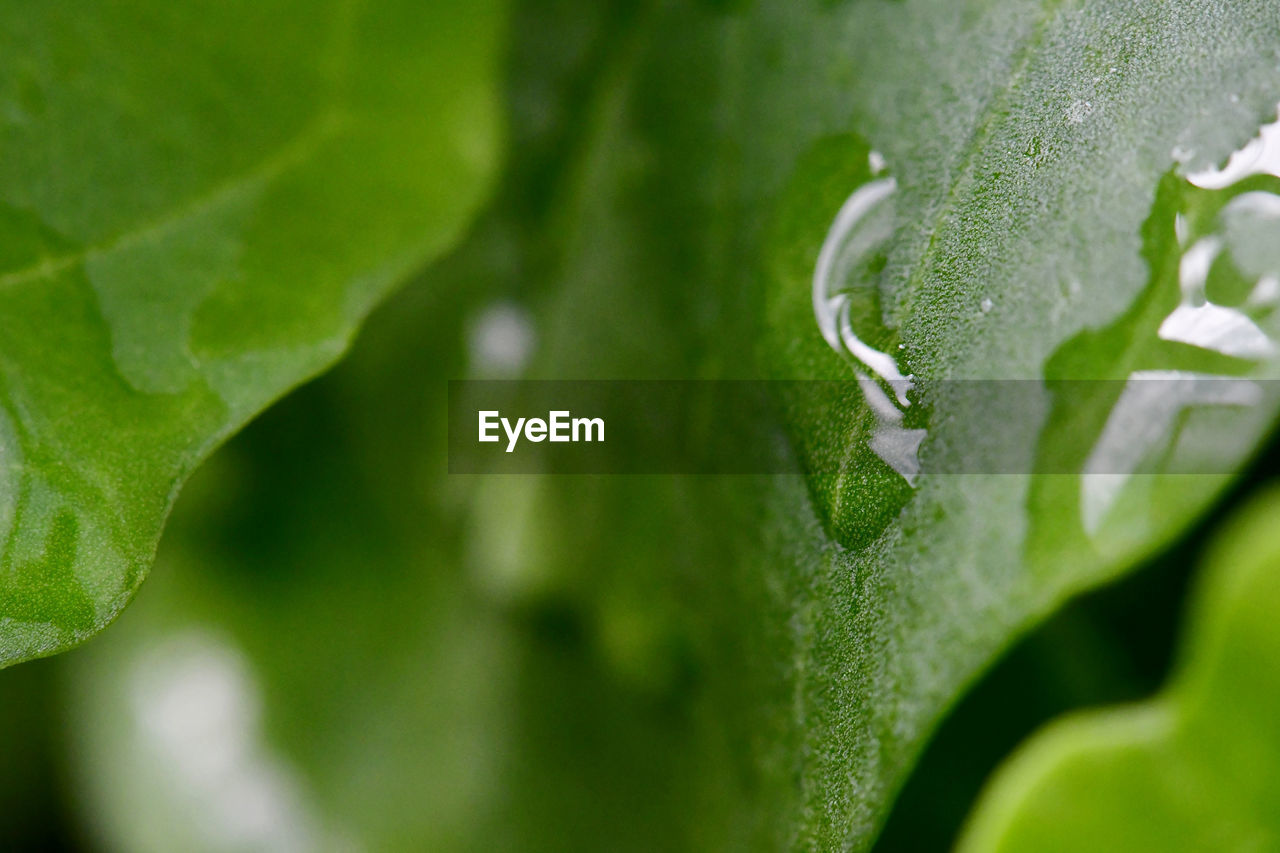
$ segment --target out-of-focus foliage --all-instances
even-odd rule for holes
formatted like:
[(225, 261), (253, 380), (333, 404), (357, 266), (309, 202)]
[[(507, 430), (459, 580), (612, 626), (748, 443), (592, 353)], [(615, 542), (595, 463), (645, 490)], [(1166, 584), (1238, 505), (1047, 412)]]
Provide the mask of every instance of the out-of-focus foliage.
[(452, 243), (491, 182), (499, 146), (497, 101), (502, 17), (498, 2), (287, 1), (140, 2), (0, 3), (0, 434), (0, 666), (65, 649), (99, 630), (120, 612), (148, 571), (165, 517), (185, 476), (217, 445), (281, 393), (335, 361), (365, 313), (395, 284)]
[(64, 701), (57, 676), (58, 665), (53, 663), (35, 663), (13, 670), (0, 680), (0, 847), (13, 850), (46, 850), (75, 849), (72, 845), (79, 837), (78, 824), (70, 818), (69, 795), (65, 785)]
[(1181, 666), (1169, 687), (1158, 697), (1141, 705), (1082, 714), (1055, 722), (1022, 747), (994, 779), (975, 812), (960, 848), (964, 851), (1146, 851), (1267, 850), (1280, 843), (1276, 791), (1280, 783), (1280, 738), (1275, 722), (1280, 700), (1280, 635), (1274, 618), (1280, 604), (1280, 494), (1273, 490), (1251, 504), (1225, 528), (1209, 558), (1195, 603)]

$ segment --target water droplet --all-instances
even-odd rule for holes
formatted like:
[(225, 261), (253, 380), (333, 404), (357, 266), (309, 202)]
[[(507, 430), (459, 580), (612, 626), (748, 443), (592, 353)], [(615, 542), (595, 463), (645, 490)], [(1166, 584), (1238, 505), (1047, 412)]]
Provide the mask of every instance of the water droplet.
[(893, 357), (867, 343), (855, 330), (853, 308), (859, 290), (876, 286), (859, 275), (868, 258), (878, 252), (892, 233), (894, 209), (892, 198), (897, 186), (894, 177), (882, 177), (857, 187), (844, 203), (828, 231), (817, 260), (812, 281), (813, 311), (821, 334), (830, 347), (849, 362), (877, 423), (868, 445), (891, 468), (913, 486), (919, 472), (918, 450), (926, 430), (908, 428), (904, 424), (904, 413), (911, 405), (908, 393), (913, 387), (913, 377), (904, 375)]
[(1180, 212), (1175, 215), (1174, 226), (1175, 241), (1180, 245), (1185, 245), (1188, 238), (1188, 229), (1185, 214)]
[(887, 166), (886, 160), (880, 152), (873, 150), (868, 153), (868, 161), (869, 167), (873, 176), (878, 176), (886, 170)]
[(983, 298), (980, 303), (980, 311), (985, 314), (990, 312), (994, 306), (994, 302), (989, 298)]
[(1144, 370), (1131, 373), (1107, 419), (1104, 428), (1086, 462), (1081, 483), (1081, 514), (1085, 531), (1092, 535), (1098, 532), (1105, 517), (1119, 499), (1124, 487), (1136, 471), (1144, 456), (1174, 432), (1177, 420), (1186, 409), (1195, 406), (1257, 406), (1261, 401), (1260, 387), (1253, 382), (1223, 381), (1221, 376), (1175, 370)]
[(1268, 308), (1273, 308), (1280, 304), (1280, 278), (1265, 274), (1257, 283), (1250, 295), (1247, 303), (1247, 307)]
[[(1063, 345), (1046, 364), (1046, 380), (1055, 396), (1054, 408), (1041, 439), (1041, 459), (1056, 458), (1055, 470), (1066, 470), (1064, 451), (1078, 461), (1081, 528), (1102, 549), (1125, 547), (1127, 530), (1173, 522), (1155, 511), (1156, 503), (1141, 489), (1129, 490), (1138, 471), (1166, 471), (1177, 465), (1177, 455), (1216, 453), (1224, 470), (1239, 463), (1267, 425), (1248, 413), (1259, 406), (1267, 389), (1253, 378), (1270, 375), (1280, 353), (1268, 313), (1280, 299), (1280, 253), (1267, 253), (1280, 218), (1280, 184), (1259, 182), (1257, 176), (1280, 176), (1280, 121), (1265, 125), (1221, 167), (1190, 172), (1180, 181), (1170, 178), (1162, 182), (1144, 233), (1152, 281), (1126, 314), (1104, 330), (1085, 332)], [(1193, 413), (1215, 411), (1212, 431), (1202, 426), (1188, 444), (1184, 439)], [(1181, 145), (1171, 152), (1174, 162), (1184, 166), (1195, 154)], [(1076, 380), (1115, 377), (1121, 383), (1096, 383), (1084, 392)], [(1062, 488), (1045, 478), (1036, 488), (1042, 493)], [(1091, 369), (1111, 372), (1110, 377), (1079, 375)], [(1126, 519), (1107, 527), (1109, 517)]]
[[(912, 433), (908, 429), (926, 426), (931, 413), (924, 400), (900, 387), (910, 380), (904, 359), (908, 357), (881, 309), (883, 275), (898, 221), (892, 171), (873, 174), (872, 146), (855, 133), (819, 138), (799, 159), (779, 198), (773, 228), (763, 248), (769, 279), (767, 346), (778, 355), (779, 379), (802, 377), (832, 381), (783, 383), (780, 392), (788, 433), (825, 528), (843, 547), (855, 550), (867, 547), (882, 535), (914, 497), (917, 448), (924, 432)], [(799, 324), (816, 322), (818, 329), (798, 342), (793, 333)], [(900, 389), (911, 405), (905, 406), (897, 399)]]
[(1272, 357), (1277, 353), (1275, 344), (1244, 311), (1210, 302), (1206, 299), (1205, 288), (1211, 265), (1222, 251), (1222, 241), (1216, 237), (1203, 237), (1183, 254), (1179, 268), (1179, 281), (1183, 300), (1163, 321), (1158, 329), (1158, 336), (1163, 340), (1180, 342), (1242, 359), (1260, 360)]
[(1230, 156), (1223, 168), (1210, 168), (1190, 173), (1185, 177), (1192, 185), (1205, 189), (1225, 189), (1253, 175), (1267, 175), (1280, 176), (1280, 120), (1265, 125), (1260, 129), (1259, 134)]

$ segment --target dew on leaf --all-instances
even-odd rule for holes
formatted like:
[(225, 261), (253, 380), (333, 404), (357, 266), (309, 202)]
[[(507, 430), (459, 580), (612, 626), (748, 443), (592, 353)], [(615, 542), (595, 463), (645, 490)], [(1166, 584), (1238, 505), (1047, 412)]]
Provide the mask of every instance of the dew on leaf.
[[(842, 205), (828, 231), (815, 265), (812, 284), (813, 310), (821, 334), (831, 348), (849, 362), (876, 421), (868, 446), (891, 468), (913, 486), (920, 470), (918, 452), (926, 430), (906, 428), (903, 413), (912, 405), (907, 393), (913, 388), (913, 378), (903, 373), (893, 356), (868, 344), (855, 330), (855, 307), (860, 303), (858, 290), (876, 287), (863, 273), (869, 258), (879, 252), (892, 233), (894, 222), (893, 195), (897, 187), (895, 178), (884, 176), (856, 188)], [(859, 317), (860, 322), (879, 322), (875, 317)]]
[(1212, 190), (1223, 189), (1233, 186), (1251, 176), (1258, 175), (1280, 176), (1280, 119), (1262, 126), (1256, 136), (1239, 149), (1231, 154), (1225, 165), (1220, 168), (1210, 168), (1190, 173), (1186, 177), (1189, 183), (1199, 188)]
[[(819, 513), (831, 536), (849, 549), (862, 549), (878, 539), (913, 497), (916, 453), (930, 414), (924, 401), (906, 396), (913, 379), (899, 360), (906, 353), (882, 309), (881, 290), (886, 264), (897, 229), (893, 176), (872, 169), (886, 166), (861, 136), (843, 133), (818, 140), (797, 163), (776, 208), (765, 251), (770, 276), (769, 345), (789, 353), (786, 370), (774, 378), (818, 380), (780, 383), (780, 403), (789, 438)], [(807, 326), (811, 333), (797, 336), (793, 330)]]
[[(1280, 210), (1280, 121), (1266, 125), (1220, 167), (1179, 176), (1176, 170), (1194, 155), (1182, 146), (1171, 152), (1176, 165), (1161, 184), (1144, 230), (1144, 256), (1152, 273), (1148, 286), (1126, 314), (1104, 329), (1086, 331), (1065, 343), (1047, 362), (1044, 375), (1056, 401), (1041, 437), (1038, 468), (1042, 473), (1078, 471), (1079, 529), (1104, 551), (1111, 549), (1106, 537), (1158, 522), (1149, 480), (1140, 489), (1133, 478), (1139, 474), (1226, 472), (1243, 448), (1260, 439), (1269, 425), (1263, 404), (1270, 387), (1255, 380), (1274, 374), (1280, 352), (1269, 310), (1280, 295), (1280, 269), (1273, 270), (1263, 251), (1273, 240), (1276, 210)], [(1040, 493), (1065, 487), (1042, 477), (1037, 488)], [(1107, 376), (1088, 375), (1087, 365), (1110, 365)]]

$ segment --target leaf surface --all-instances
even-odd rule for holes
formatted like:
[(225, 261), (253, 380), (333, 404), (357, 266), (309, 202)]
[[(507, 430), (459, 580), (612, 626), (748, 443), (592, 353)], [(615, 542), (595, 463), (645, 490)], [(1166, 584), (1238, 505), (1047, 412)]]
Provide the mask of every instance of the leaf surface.
[[(521, 67), (510, 77), (515, 155), (504, 201), (509, 218), (488, 223), (496, 257), (490, 289), (528, 304), (538, 345), (526, 375), (547, 378), (876, 378), (865, 354), (834, 352), (814, 311), (813, 276), (838, 211), (863, 187), (893, 188), (838, 280), (859, 340), (919, 379), (900, 428), (922, 431), (916, 477), (884, 459), (875, 412), (864, 400), (831, 400), (832, 421), (793, 406), (786, 435), (797, 475), (753, 478), (559, 478), (432, 484), (457, 499), (458, 526), (437, 534), (459, 553), (432, 564), (465, 576), (441, 612), (497, 610), (515, 634), (514, 692), (499, 699), (504, 761), (459, 820), (528, 848), (590, 847), (605, 832), (616, 849), (868, 849), (926, 737), (960, 692), (1020, 632), (1074, 592), (1125, 571), (1197, 517), (1255, 448), (1275, 407), (1198, 402), (1151, 426), (1154, 444), (1102, 443), (1132, 373), (1177, 370), (1253, 382), (1275, 371), (1263, 346), (1237, 354), (1160, 336), (1182, 302), (1184, 257), (1205, 239), (1219, 241), (1197, 299), (1239, 314), (1271, 340), (1264, 210), (1230, 207), (1254, 190), (1273, 193), (1266, 173), (1216, 189), (1188, 180), (1246, 143), (1276, 116), (1278, 20), (1274, 3), (763, 2), (619, 5), (583, 51)], [(329, 668), (296, 660), (266, 684), (328, 686)], [(293, 744), (290, 754), (313, 768), (318, 787), (342, 783), (316, 744)], [(424, 610), (417, 595), (394, 595), (353, 610), (375, 622), (402, 608)], [(588, 68), (562, 102), (543, 84), (571, 60)], [(432, 702), (401, 697), (392, 730), (411, 733)], [(525, 46), (555, 44), (531, 2), (519, 31)], [(351, 579), (374, 561), (328, 549), (314, 559), (346, 559)], [(1102, 481), (1080, 476), (1101, 442), (1106, 454)], [(1008, 398), (997, 398), (975, 379), (1019, 380)], [(549, 143), (568, 163), (538, 147), (547, 122), (566, 129)], [(417, 532), (417, 497), (392, 510)], [(388, 742), (427, 757), (435, 748), (388, 734)], [(103, 791), (125, 793), (105, 759)], [(273, 666), (270, 631), (253, 658)], [(262, 635), (260, 613), (233, 635)], [(103, 648), (127, 672), (130, 652)], [(98, 687), (127, 703), (116, 681)], [(164, 629), (151, 615), (138, 632)], [(343, 695), (362, 695), (356, 674)]]
[[(604, 78), (596, 134), (564, 218), (575, 226), (549, 276), (548, 343), (534, 376), (868, 378), (895, 397), (876, 350), (917, 383), (899, 428), (923, 433), (913, 478), (876, 449), (877, 412), (861, 399), (793, 407), (788, 431), (799, 469), (814, 471), (801, 493), (792, 479), (705, 487), (685, 504), (657, 484), (647, 500), (720, 526), (722, 511), (759, 547), (723, 545), (714, 534), (680, 536), (723, 557), (671, 559), (671, 544), (636, 507), (637, 483), (553, 483), (567, 542), (551, 542), (548, 553), (574, 555), (573, 583), (604, 589), (630, 585), (636, 565), (666, 565), (653, 580), (675, 598), (708, 579), (690, 608), (706, 621), (707, 700), (753, 744), (748, 776), (760, 792), (753, 831), (779, 846), (866, 849), (927, 735), (958, 694), (1013, 638), (1073, 593), (1130, 569), (1198, 516), (1253, 453), (1275, 417), (1274, 388), (1261, 381), (1254, 407), (1184, 399), (1169, 413), (1121, 398), (1136, 379), (1172, 375), (1171, 390), (1200, 376), (1252, 381), (1276, 375), (1270, 268), (1247, 244), (1270, 227), (1229, 228), (1253, 191), (1275, 198), (1274, 165), (1255, 160), (1255, 175), (1215, 175), (1217, 169), (1275, 119), (1280, 76), (1273, 61), (1280, 25), (1274, 3), (760, 3), (722, 10), (665, 8), (644, 18), (631, 67)], [(814, 310), (814, 276), (841, 210), (859, 191), (892, 188), (839, 248), (844, 270), (829, 292), (846, 296), (862, 353), (834, 351)], [(1262, 341), (1255, 350), (1231, 350), (1168, 319), (1182, 306), (1213, 305)], [(614, 507), (604, 542), (574, 526), (582, 507)], [(1185, 269), (1194, 250), (1213, 256), (1202, 281)], [(734, 648), (752, 664), (717, 673)], [(1114, 420), (1122, 440), (1103, 441)]]
[[(705, 660), (722, 661), (732, 647), (753, 661), (746, 671), (705, 669), (713, 704), (745, 732), (770, 731), (752, 746), (760, 836), (782, 846), (867, 849), (926, 736), (957, 696), (1012, 639), (1072, 594), (1126, 571), (1169, 541), (1207, 507), (1265, 437), (1277, 411), (1273, 386), (1258, 381), (1253, 405), (1195, 397), (1201, 377), (1251, 382), (1276, 375), (1270, 267), (1246, 245), (1269, 227), (1230, 229), (1230, 216), (1261, 214), (1239, 200), (1256, 191), (1274, 199), (1274, 164), (1255, 160), (1255, 175), (1217, 171), (1275, 120), (1280, 77), (1272, 60), (1280, 31), (1274, 3), (764, 3), (718, 10), (665, 8), (644, 19), (632, 68), (607, 77), (595, 136), (565, 219), (576, 226), (550, 275), (547, 346), (533, 376), (869, 378), (891, 398), (890, 373), (863, 352), (834, 352), (814, 311), (814, 275), (843, 206), (866, 187), (891, 187), (879, 216), (849, 238), (844, 271), (830, 291), (847, 296), (854, 335), (916, 382), (900, 428), (924, 433), (913, 478), (877, 451), (875, 407), (858, 399), (793, 410), (789, 433), (801, 469), (815, 471), (800, 494), (791, 478), (707, 488), (689, 503), (694, 518), (755, 518), (737, 528), (761, 547), (728, 546), (723, 561), (671, 560), (668, 538), (640, 533), (654, 522), (635, 510), (637, 483), (553, 483), (567, 543), (551, 542), (548, 553), (574, 556), (573, 583), (605, 589), (628, 585), (637, 565), (671, 565), (653, 574), (673, 598), (711, 577), (691, 607), (712, 625)], [(1196, 331), (1177, 310), (1208, 305), (1259, 346), (1236, 350)], [(582, 507), (615, 507), (605, 541), (574, 527)], [(1173, 412), (1142, 404), (1140, 380), (1163, 378)], [(662, 507), (686, 506), (657, 484), (647, 500)], [(691, 551), (717, 537), (681, 534)], [(1192, 261), (1210, 255), (1202, 280)]]
[(501, 21), (498, 4), (367, 2), (272, 2), (2, 4), (0, 49), (5, 70), (0, 91), (0, 444), (0, 666), (67, 648), (103, 628), (124, 606), (148, 570), (165, 516), (183, 480), (212, 449), (280, 394), (329, 365), (344, 350), (361, 318), (392, 286), (452, 242), (487, 188), (497, 156), (496, 68)]

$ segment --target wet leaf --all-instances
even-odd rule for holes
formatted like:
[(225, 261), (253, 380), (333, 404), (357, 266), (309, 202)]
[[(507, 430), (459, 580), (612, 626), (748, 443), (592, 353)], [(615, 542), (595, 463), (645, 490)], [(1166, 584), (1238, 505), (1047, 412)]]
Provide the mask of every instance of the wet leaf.
[[(1254, 189), (1272, 193), (1267, 174), (1215, 189), (1190, 180), (1254, 137), (1275, 115), (1279, 26), (1272, 3), (779, 2), (618, 5), (586, 49), (518, 68), (510, 77), (514, 157), (492, 246), (502, 259), (488, 289), (527, 304), (536, 343), (527, 375), (551, 378), (854, 378), (861, 371), (886, 399), (832, 401), (833, 420), (793, 409), (786, 444), (796, 456), (795, 476), (727, 478), (523, 478), (415, 487), (456, 499), (437, 534), (424, 535), (418, 493), (379, 511), (405, 519), (406, 554), (386, 559), (406, 585), (386, 597), (364, 573), (374, 557), (321, 546), (313, 559), (346, 563), (333, 582), (360, 607), (324, 609), (332, 623), (412, 625), (427, 607), (413, 585), (423, 568), (464, 575), (439, 609), (469, 626), (493, 617), (512, 630), (515, 664), (483, 660), (512, 693), (472, 694), (440, 675), (443, 695), (477, 710), (458, 714), (505, 740), (490, 783), (468, 787), (452, 847), (496, 836), (528, 849), (594, 848), (604, 836), (615, 849), (870, 848), (890, 802), (939, 717), (1005, 645), (1072, 593), (1125, 571), (1201, 513), (1253, 450), (1274, 409), (1193, 401), (1154, 425), (1154, 444), (1102, 441), (1133, 373), (1177, 370), (1253, 382), (1275, 371), (1261, 347), (1234, 353), (1192, 342), (1187, 312), (1161, 333), (1180, 308), (1210, 304), (1272, 339), (1265, 252), (1251, 251), (1260, 211), (1226, 210)], [(276, 699), (278, 731), (302, 731), (311, 704), (287, 698), (301, 684), (334, 704), (317, 742), (283, 746), (320, 792), (321, 811), (372, 827), (416, 825), (413, 813), (363, 811), (324, 748), (362, 749), (352, 717), (367, 713), (387, 738), (373, 755), (438, 755), (428, 695), (352, 712), (340, 698), (362, 696), (364, 673), (337, 667), (349, 681), (332, 690), (332, 663), (277, 643), (267, 605), (228, 629)], [(829, 254), (836, 278), (823, 284), (835, 324), (815, 317), (813, 277), (841, 208), (870, 186)], [(115, 756), (155, 757), (120, 744), (97, 754), (103, 802), (129, 797), (112, 770)], [(80, 707), (131, 707), (123, 678), (90, 684)], [(254, 525), (216, 564), (232, 567), (268, 560)], [(555, 45), (532, 2), (516, 31), (523, 47)], [(561, 100), (542, 85), (572, 59), (586, 67)], [(356, 417), (403, 405), (398, 381)], [(909, 407), (881, 376), (916, 375)], [(1205, 279), (1181, 274), (1185, 258), (1212, 256)], [(164, 618), (153, 613), (136, 630), (165, 639)], [(1020, 380), (1004, 399), (976, 379)], [(257, 601), (257, 574), (228, 599)], [(839, 332), (844, 304), (861, 355)], [(134, 653), (103, 647), (124, 674)], [(402, 452), (394, 429), (372, 445)], [(217, 609), (190, 619), (217, 627)], [(429, 479), (437, 465), (403, 465)], [(423, 535), (449, 552), (418, 549)]]
[[(751, 659), (731, 675), (704, 664), (705, 696), (753, 753), (742, 773), (758, 796), (748, 834), (784, 846), (866, 849), (929, 732), (958, 695), (1013, 638), (1072, 594), (1130, 569), (1197, 518), (1254, 452), (1276, 416), (1273, 351), (1277, 320), (1264, 266), (1240, 241), (1260, 229), (1230, 228), (1243, 197), (1277, 190), (1273, 161), (1256, 159), (1253, 176), (1216, 171), (1277, 117), (1279, 20), (1271, 3), (768, 3), (726, 10), (666, 9), (651, 15), (604, 76), (586, 164), (560, 215), (570, 235), (548, 276), (540, 376), (869, 378), (881, 398), (792, 409), (789, 435), (799, 468), (813, 472), (801, 493), (792, 479), (700, 487), (688, 513), (760, 543), (754, 547), (681, 531), (680, 547), (723, 553), (722, 561), (672, 556), (673, 541), (634, 507), (642, 487), (655, 507), (684, 506), (661, 484), (553, 482), (539, 501), (567, 533), (546, 552), (573, 555), (563, 583), (574, 592), (627, 586), (645, 564), (662, 590), (683, 590), (706, 627), (705, 660)], [(1244, 349), (1203, 334), (1206, 315), (1228, 320)], [(1248, 405), (1212, 394), (1245, 388)], [(579, 523), (584, 505), (600, 513), (591, 526)], [(839, 333), (845, 318), (860, 349)], [(1164, 402), (1144, 406), (1144, 386)], [(1210, 258), (1202, 281), (1195, 259)]]

